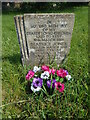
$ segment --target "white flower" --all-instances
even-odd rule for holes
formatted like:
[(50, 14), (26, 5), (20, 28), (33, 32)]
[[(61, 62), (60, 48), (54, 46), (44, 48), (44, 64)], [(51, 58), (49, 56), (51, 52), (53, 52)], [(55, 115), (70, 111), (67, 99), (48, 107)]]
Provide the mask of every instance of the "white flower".
[(41, 67), (34, 66), (33, 72), (34, 70), (35, 74), (37, 71), (40, 71)]
[(66, 78), (69, 80), (72, 78), (71, 75), (67, 75)]
[(48, 79), (49, 77), (49, 73), (50, 72), (46, 71), (45, 72), (41, 74), (41, 78), (44, 79)]
[(31, 85), (31, 89), (34, 93), (41, 90), (41, 87), (36, 87), (36, 89), (33, 85), (33, 82)]

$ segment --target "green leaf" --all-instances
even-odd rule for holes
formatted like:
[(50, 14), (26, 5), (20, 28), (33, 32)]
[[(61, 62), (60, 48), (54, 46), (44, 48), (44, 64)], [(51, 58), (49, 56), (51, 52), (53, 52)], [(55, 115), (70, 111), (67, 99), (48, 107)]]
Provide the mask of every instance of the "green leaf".
[(31, 83), (33, 80), (33, 78), (31, 78), (30, 81)]
[(42, 115), (44, 119), (46, 118), (43, 110), (42, 111)]
[(88, 90), (88, 87), (86, 83), (84, 83), (85, 88)]
[(48, 96), (47, 92), (45, 90), (41, 89), (44, 93)]
[(58, 81), (62, 83), (64, 79), (65, 78), (62, 78)]
[(47, 91), (44, 85), (43, 84), (43, 88), (46, 93)]
[(59, 81), (59, 77), (56, 77), (56, 81), (58, 82)]

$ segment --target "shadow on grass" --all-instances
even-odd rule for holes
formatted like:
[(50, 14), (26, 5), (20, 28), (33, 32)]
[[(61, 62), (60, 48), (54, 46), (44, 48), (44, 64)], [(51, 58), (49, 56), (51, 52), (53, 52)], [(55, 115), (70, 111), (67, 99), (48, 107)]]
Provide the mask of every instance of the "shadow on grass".
[(27, 84), (25, 88), (26, 94), (32, 94), (33, 93), (31, 89), (31, 83), (29, 82), (27, 82)]
[(12, 64), (22, 64), (21, 57), (20, 53), (16, 53), (18, 54), (15, 54), (3, 57), (2, 55), (2, 61), (5, 62), (3, 61), (8, 61)]

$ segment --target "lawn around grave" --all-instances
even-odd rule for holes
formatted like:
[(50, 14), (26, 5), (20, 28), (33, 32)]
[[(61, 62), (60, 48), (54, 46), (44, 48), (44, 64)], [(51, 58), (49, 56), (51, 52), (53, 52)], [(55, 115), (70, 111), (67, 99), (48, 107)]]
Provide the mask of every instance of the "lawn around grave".
[[(63, 67), (69, 71), (74, 80), (67, 83), (64, 94), (62, 96), (58, 96), (48, 97), (43, 98), (43, 92), (40, 96), (33, 93), (31, 94), (29, 93), (29, 89), (27, 85), (27, 82), (25, 78), (27, 72), (30, 68), (30, 65), (28, 68), (22, 67), (20, 59), (20, 51), (17, 37), (15, 29), (14, 18), (12, 18), (16, 15), (20, 15), (22, 13), (16, 13), (2, 14), (2, 77), (3, 75), (2, 84), (2, 101), (3, 107), (2, 105), (3, 114), (3, 118), (7, 118), (12, 119), (16, 118), (23, 119), (34, 119), (38, 120), (47, 119), (57, 120), (61, 118), (87, 118), (88, 114), (88, 85), (89, 81), (88, 66), (88, 7), (75, 7), (72, 9), (70, 9), (62, 11), (43, 11), (46, 12), (60, 12), (67, 13), (67, 12), (71, 13), (75, 13), (75, 20), (73, 32), (72, 36), (71, 45), (70, 51), (68, 57), (65, 61), (60, 67)], [(53, 100), (55, 101), (53, 104)]]

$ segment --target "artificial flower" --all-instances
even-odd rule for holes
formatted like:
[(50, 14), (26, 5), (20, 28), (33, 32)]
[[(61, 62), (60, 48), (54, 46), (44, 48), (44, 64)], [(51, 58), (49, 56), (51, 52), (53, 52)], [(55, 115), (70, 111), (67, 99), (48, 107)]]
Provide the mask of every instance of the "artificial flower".
[(57, 76), (62, 77), (62, 78), (66, 77), (66, 76), (68, 73), (66, 70), (62, 69), (58, 70), (57, 71)]
[(66, 73), (68, 76), (68, 71), (66, 70), (64, 70)]
[(37, 71), (40, 71), (41, 67), (34, 66), (33, 70), (36, 74)]
[(67, 75), (66, 78), (69, 80), (72, 78), (71, 75)]
[(62, 84), (59, 82), (55, 82), (55, 86), (56, 88), (59, 92), (63, 92), (64, 90), (64, 84), (62, 82)]
[(34, 83), (32, 84), (36, 87), (42, 87), (43, 81), (41, 78), (34, 78), (32, 83)]
[(34, 83), (31, 84), (31, 89), (34, 93), (40, 91), (41, 89), (41, 87), (36, 87), (32, 84)]
[(34, 72), (30, 70), (26, 76), (26, 80), (30, 80), (34, 75)]
[(52, 69), (49, 70), (49, 74), (53, 73), (52, 74), (54, 75), (56, 71), (53, 67)]
[(53, 73), (52, 72), (52, 69), (49, 69), (49, 74)]
[(47, 71), (49, 71), (49, 66), (44, 65), (40, 68), (42, 68), (42, 70)]
[(46, 71), (45, 72), (41, 74), (41, 78), (44, 79), (48, 79), (49, 77), (49, 73), (50, 72)]
[[(50, 89), (51, 84), (51, 80), (48, 80), (47, 83), (47, 85)], [(53, 80), (52, 87), (55, 88), (55, 84), (56, 80), (54, 78)]]

